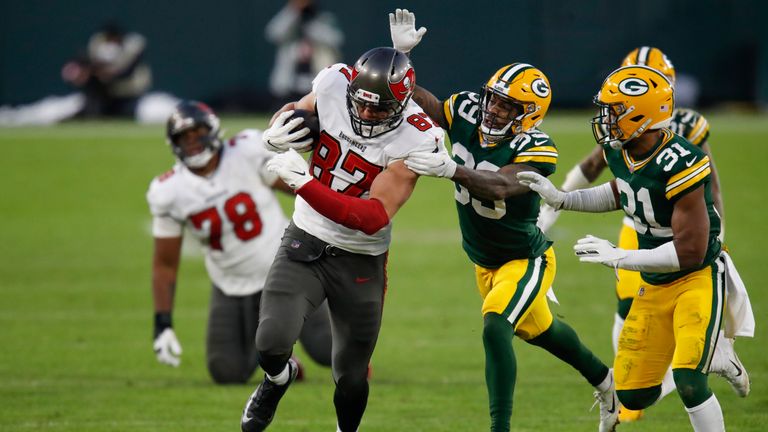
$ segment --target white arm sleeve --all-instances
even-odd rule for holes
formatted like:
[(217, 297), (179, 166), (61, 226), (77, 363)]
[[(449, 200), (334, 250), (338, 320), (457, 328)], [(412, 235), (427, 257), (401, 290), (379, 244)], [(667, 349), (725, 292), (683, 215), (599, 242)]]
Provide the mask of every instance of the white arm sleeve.
[(182, 236), (183, 230), (183, 224), (168, 216), (153, 216), (152, 232), (154, 237), (161, 238), (179, 237)]
[(583, 172), (579, 164), (576, 164), (567, 174), (565, 180), (560, 189), (566, 192), (587, 188), (591, 183), (586, 177)]
[(676, 250), (673, 241), (670, 241), (654, 249), (634, 250), (625, 250), (626, 256), (618, 262), (618, 267), (629, 270), (646, 272), (663, 273), (669, 273), (681, 270)]
[(618, 209), (610, 182), (591, 188), (572, 191), (566, 193), (561, 209), (585, 212), (606, 212)]

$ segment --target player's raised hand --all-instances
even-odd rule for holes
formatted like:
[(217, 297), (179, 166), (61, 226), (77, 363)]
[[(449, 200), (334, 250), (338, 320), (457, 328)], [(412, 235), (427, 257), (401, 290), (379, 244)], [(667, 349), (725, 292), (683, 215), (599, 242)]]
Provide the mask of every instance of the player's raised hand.
[(312, 145), (312, 139), (308, 136), (311, 130), (307, 127), (299, 128), (304, 122), (303, 118), (299, 117), (289, 120), (294, 113), (293, 109), (283, 112), (275, 118), (271, 126), (262, 133), (262, 140), (266, 149), (270, 151), (281, 153), (294, 148), (304, 148)]
[(521, 171), (516, 174), (518, 181), (521, 185), (526, 186), (539, 194), (544, 202), (556, 210), (560, 209), (565, 199), (566, 194), (558, 189), (545, 177), (533, 171)]
[(450, 155), (443, 149), (437, 152), (414, 152), (408, 155), (404, 162), (407, 167), (412, 171), (420, 175), (425, 176), (451, 178), (453, 177), (457, 168), (457, 164), (452, 159)]
[(415, 15), (406, 9), (396, 9), (395, 13), (390, 13), (389, 16), (391, 37), (393, 42), (393, 47), (398, 50), (405, 53), (409, 53), (413, 48), (419, 44), (423, 36), (428, 31), (424, 26), (416, 30), (415, 25)]
[(627, 252), (623, 249), (617, 247), (608, 241), (588, 234), (586, 237), (578, 240), (574, 247), (575, 254), (579, 257), (580, 262), (595, 263), (599, 263), (612, 268), (617, 268), (620, 261), (627, 256)]
[(157, 358), (160, 363), (176, 367), (180, 366), (181, 360), (182, 348), (172, 328), (171, 327), (167, 327), (156, 337), (153, 344), (153, 348)]
[(268, 161), (266, 165), (268, 170), (275, 173), (287, 184), (296, 191), (314, 178), (309, 173), (308, 165), (305, 159), (292, 148), (287, 151), (277, 155)]

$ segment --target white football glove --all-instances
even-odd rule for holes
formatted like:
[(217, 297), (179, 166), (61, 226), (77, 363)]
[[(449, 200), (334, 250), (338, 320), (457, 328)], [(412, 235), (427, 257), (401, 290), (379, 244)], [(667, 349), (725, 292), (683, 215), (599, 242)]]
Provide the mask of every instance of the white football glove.
[(556, 210), (560, 209), (565, 199), (566, 194), (555, 187), (550, 180), (540, 174), (530, 171), (517, 172), (516, 176), (520, 184), (528, 187), (539, 194), (544, 202)]
[(617, 247), (610, 242), (606, 240), (595, 237), (590, 234), (585, 237), (578, 240), (574, 247), (575, 254), (579, 257), (580, 262), (593, 263), (599, 263), (615, 269), (618, 268), (619, 264), (627, 255), (627, 251)]
[(294, 132), (290, 132), (305, 122), (304, 119), (300, 117), (287, 121), (294, 113), (293, 109), (282, 113), (276, 117), (271, 127), (264, 131), (262, 135), (262, 139), (265, 147), (269, 151), (281, 153), (293, 148), (299, 151), (305, 151), (312, 146), (312, 138), (307, 136), (310, 134), (310, 129), (306, 127)]
[(423, 36), (428, 31), (424, 26), (417, 30), (415, 28), (415, 15), (406, 9), (396, 9), (395, 13), (390, 13), (389, 16), (391, 38), (393, 42), (393, 47), (398, 50), (405, 53), (409, 53), (413, 48), (419, 44)]
[(157, 359), (160, 363), (176, 367), (180, 366), (181, 360), (182, 348), (172, 328), (168, 327), (161, 332), (154, 341), (153, 346)]
[(453, 177), (457, 168), (457, 164), (453, 160), (451, 156), (445, 150), (441, 150), (435, 153), (431, 152), (414, 152), (408, 155), (404, 162), (410, 170), (420, 175), (425, 176), (451, 178)]
[(266, 165), (268, 170), (275, 173), (287, 184), (293, 189), (296, 190), (300, 188), (310, 181), (314, 178), (309, 174), (309, 168), (305, 159), (292, 148), (287, 151), (277, 155), (270, 159)]
[(540, 212), (538, 218), (537, 225), (542, 231), (546, 233), (554, 224), (557, 220), (560, 214), (560, 210), (556, 210), (545, 202), (540, 207)]

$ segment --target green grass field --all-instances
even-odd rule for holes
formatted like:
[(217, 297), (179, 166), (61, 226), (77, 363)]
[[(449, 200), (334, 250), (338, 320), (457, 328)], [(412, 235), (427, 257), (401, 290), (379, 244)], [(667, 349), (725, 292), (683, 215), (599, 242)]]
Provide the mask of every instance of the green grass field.
[[(163, 127), (115, 123), (73, 123), (39, 129), (0, 129), (2, 191), (0, 202), (0, 422), (1, 431), (236, 431), (242, 406), (261, 375), (245, 386), (214, 386), (208, 377), (204, 361), (204, 337), (209, 285), (200, 256), (188, 256), (183, 262), (176, 302), (175, 327), (184, 348), (183, 364), (176, 369), (158, 365), (151, 348), (150, 220), (144, 196), (149, 180), (172, 165), (172, 157), (164, 143)], [(362, 431), (488, 431), (481, 334), (482, 323), (472, 267), (461, 250), (450, 182), (422, 178), (413, 197), (396, 218), (389, 267), (390, 280), (382, 332), (373, 360), (374, 374)], [(757, 339), (740, 339), (736, 346), (753, 380), (752, 395), (739, 400), (722, 378), (709, 380), (722, 405), (729, 431), (765, 431), (768, 427), (768, 362), (765, 326), (768, 298), (760, 272), (764, 262), (767, 172), (763, 164), (768, 158), (768, 122), (765, 117), (711, 116), (712, 144), (723, 184), (726, 207), (727, 243), (749, 289), (758, 324)], [(611, 362), (610, 331), (614, 314), (613, 273), (604, 267), (579, 264), (570, 249), (575, 240), (586, 233), (615, 239), (621, 216), (565, 214), (552, 233), (560, 263), (555, 286), (561, 305), (552, 307), (604, 361)], [(590, 412), (592, 388), (574, 371), (541, 350), (515, 340), (519, 370), (513, 418), (514, 431), (596, 431), (598, 411)], [(283, 400), (271, 431), (335, 431), (330, 371), (305, 362), (309, 379), (294, 386)], [(543, 125), (559, 146), (561, 157), (555, 183), (594, 145), (588, 123), (590, 113), (554, 114)], [(624, 431), (689, 431), (690, 424), (677, 395), (671, 395), (647, 412), (643, 421), (619, 426)], [(245, 127), (264, 127), (265, 118), (224, 118), (230, 135)]]

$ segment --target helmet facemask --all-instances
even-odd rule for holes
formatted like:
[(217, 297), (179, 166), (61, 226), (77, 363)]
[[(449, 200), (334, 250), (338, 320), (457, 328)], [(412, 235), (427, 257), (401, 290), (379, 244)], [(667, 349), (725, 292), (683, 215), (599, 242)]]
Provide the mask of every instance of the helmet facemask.
[[(193, 169), (198, 169), (206, 166), (222, 147), (222, 133), (218, 117), (204, 104), (193, 102), (181, 102), (168, 120), (166, 138), (175, 156), (186, 166)], [(183, 135), (200, 129), (204, 132), (198, 133), (194, 142), (187, 145), (182, 145), (181, 140)]]
[[(632, 117), (629, 116), (636, 110), (634, 106), (626, 107), (623, 103), (608, 104), (601, 102), (596, 95), (593, 102), (598, 106), (598, 113), (591, 121), (593, 133), (597, 143), (602, 145), (606, 144), (610, 145), (613, 149), (621, 149), (628, 142), (639, 136), (646, 131), (652, 120), (639, 114)], [(634, 130), (625, 130), (627, 124), (641, 122)]]
[[(528, 103), (520, 101), (486, 86), (484, 86), (480, 103), (481, 114), (480, 119), (480, 128), (485, 142), (492, 145), (497, 143), (506, 139), (510, 139), (523, 132), (523, 119), (530, 116), (536, 112), (537, 108), (535, 103)], [(503, 117), (500, 116), (498, 111), (508, 113)], [(491, 108), (496, 107), (496, 112)], [(517, 115), (513, 117), (516, 112)]]
[[(403, 112), (410, 99), (410, 94), (406, 99), (401, 102), (396, 100), (381, 101), (380, 95), (360, 89), (354, 90), (352, 85), (348, 88), (347, 102), (347, 106), (353, 130), (357, 134), (366, 138), (370, 138), (378, 136), (397, 128), (403, 120)], [(373, 118), (366, 119), (361, 116), (362, 111), (368, 112)]]

